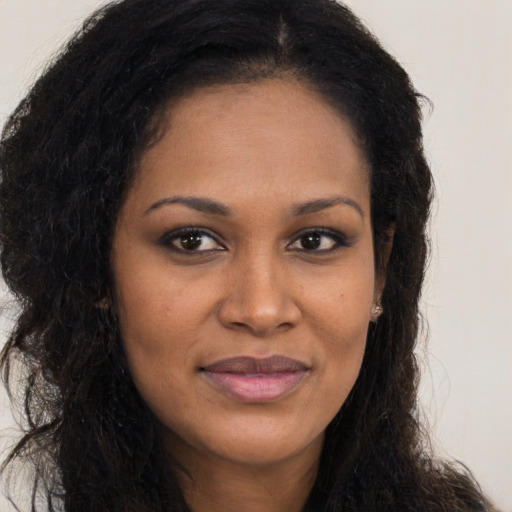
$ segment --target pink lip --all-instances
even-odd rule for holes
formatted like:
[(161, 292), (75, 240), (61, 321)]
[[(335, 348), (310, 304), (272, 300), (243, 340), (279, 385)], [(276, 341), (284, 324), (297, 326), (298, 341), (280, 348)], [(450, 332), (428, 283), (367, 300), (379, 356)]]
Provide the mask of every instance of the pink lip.
[(217, 389), (232, 397), (245, 402), (264, 402), (276, 400), (284, 396), (294, 390), (309, 371), (308, 367), (302, 362), (282, 356), (274, 356), (264, 359), (258, 359), (250, 357), (238, 357), (219, 361), (200, 369), (205, 378)]

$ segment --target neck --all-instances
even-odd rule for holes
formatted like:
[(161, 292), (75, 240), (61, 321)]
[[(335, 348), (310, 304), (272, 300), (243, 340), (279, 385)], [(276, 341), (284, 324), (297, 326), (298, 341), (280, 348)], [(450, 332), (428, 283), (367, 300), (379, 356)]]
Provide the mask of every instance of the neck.
[(256, 465), (227, 460), (210, 453), (197, 454), (194, 450), (181, 447), (179, 453), (173, 452), (173, 457), (181, 463), (189, 472), (189, 477), (179, 472), (177, 478), (187, 504), (191, 512), (267, 512), (302, 512), (316, 478), (323, 438), (319, 438), (300, 453), (283, 460)]

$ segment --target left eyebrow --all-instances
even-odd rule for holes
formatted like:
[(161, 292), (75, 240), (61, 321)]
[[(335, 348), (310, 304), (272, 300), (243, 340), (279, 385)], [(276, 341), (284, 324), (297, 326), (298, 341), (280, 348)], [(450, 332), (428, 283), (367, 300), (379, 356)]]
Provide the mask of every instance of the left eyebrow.
[(191, 197), (176, 196), (160, 199), (153, 204), (144, 212), (144, 216), (148, 213), (165, 205), (178, 204), (182, 204), (192, 209), (205, 213), (216, 215), (226, 216), (231, 215), (231, 211), (227, 206), (207, 198), (197, 197)]
[(333, 197), (317, 199), (296, 205), (293, 208), (293, 215), (298, 216), (305, 215), (317, 212), (334, 206), (339, 204), (343, 204), (351, 207), (357, 211), (362, 218), (364, 218), (364, 213), (360, 205), (352, 199), (341, 196), (335, 196)]

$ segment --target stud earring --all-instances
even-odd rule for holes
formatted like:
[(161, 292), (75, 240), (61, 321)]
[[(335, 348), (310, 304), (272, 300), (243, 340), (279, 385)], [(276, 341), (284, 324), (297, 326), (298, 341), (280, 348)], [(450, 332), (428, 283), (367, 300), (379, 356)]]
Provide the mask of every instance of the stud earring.
[(370, 318), (372, 322), (376, 322), (381, 315), (383, 311), (382, 307), (378, 301), (377, 301), (373, 304), (371, 312), (371, 316)]
[(94, 303), (94, 306), (99, 309), (107, 310), (110, 309), (111, 305), (111, 301), (109, 297), (105, 297), (100, 300)]

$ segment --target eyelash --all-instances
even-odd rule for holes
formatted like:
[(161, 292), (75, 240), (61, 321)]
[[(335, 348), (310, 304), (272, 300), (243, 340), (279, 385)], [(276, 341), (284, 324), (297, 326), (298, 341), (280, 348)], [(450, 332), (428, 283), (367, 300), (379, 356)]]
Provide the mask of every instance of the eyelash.
[[(227, 250), (218, 240), (216, 235), (209, 230), (202, 227), (186, 227), (175, 231), (168, 233), (162, 238), (161, 243), (173, 251), (189, 255), (197, 255)], [(311, 253), (324, 254), (333, 252), (344, 247), (349, 247), (353, 244), (341, 233), (333, 230), (320, 227), (312, 227), (298, 234), (288, 246), (295, 244), (308, 235), (315, 234), (328, 237), (334, 242), (334, 246), (328, 249), (310, 249), (302, 248), (297, 250), (306, 253)], [(196, 250), (192, 249), (188, 250), (177, 246), (172, 243), (187, 235), (195, 235), (206, 236), (214, 241), (221, 249)]]
[[(209, 230), (201, 227), (186, 227), (175, 231), (168, 233), (162, 238), (161, 243), (173, 251), (189, 255), (205, 253), (209, 253), (221, 250), (226, 250), (224, 246), (217, 240), (217, 236)], [(213, 249), (202, 251), (189, 250), (175, 246), (173, 242), (187, 235), (198, 235), (202, 236), (205, 235), (216, 242), (215, 243), (223, 249)]]
[(350, 247), (352, 244), (345, 235), (337, 231), (320, 227), (313, 227), (307, 229), (296, 235), (290, 245), (295, 244), (308, 235), (316, 234), (330, 238), (334, 242), (334, 246), (328, 249), (321, 249), (319, 250), (302, 248), (298, 250), (305, 253), (327, 254), (343, 248)]

